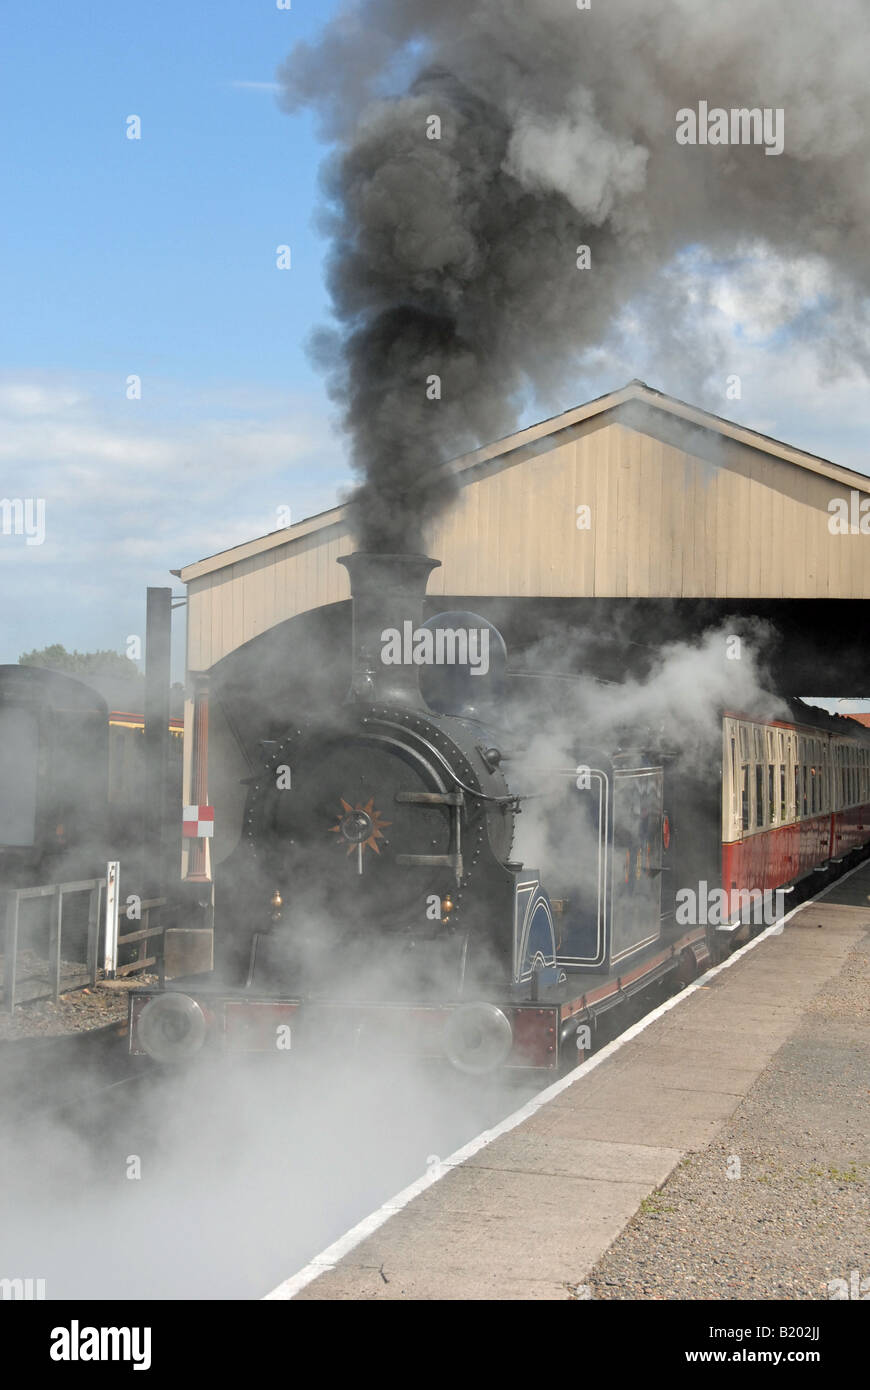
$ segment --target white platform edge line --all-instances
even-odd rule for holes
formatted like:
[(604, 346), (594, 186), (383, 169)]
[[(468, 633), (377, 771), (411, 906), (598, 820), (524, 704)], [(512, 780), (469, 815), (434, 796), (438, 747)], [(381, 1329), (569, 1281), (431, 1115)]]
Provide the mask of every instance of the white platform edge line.
[(307, 1265), (263, 1296), (263, 1301), (289, 1300), (322, 1274), (335, 1267), (343, 1258), (416, 1197), (453, 1169), (534, 1115), (538, 1110), (590, 1072), (661, 1017), (702, 987), (710, 980), (733, 965), (770, 936), (782, 934), (785, 924), (798, 912), (820, 899), (868, 864), (864, 860), (815, 895), (806, 899), (761, 933), (655, 1009), (564, 1077), (546, 1088), (491, 1129), (481, 1133), (379, 1207), (312, 1259)]

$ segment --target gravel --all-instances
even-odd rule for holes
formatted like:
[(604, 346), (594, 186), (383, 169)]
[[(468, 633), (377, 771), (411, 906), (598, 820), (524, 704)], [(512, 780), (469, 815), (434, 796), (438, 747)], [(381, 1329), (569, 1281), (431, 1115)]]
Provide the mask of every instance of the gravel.
[[(17, 1004), (12, 1014), (0, 1012), (0, 1042), (77, 1034), (112, 1025), (124, 1026), (127, 1016), (127, 997), (130, 990), (156, 981), (157, 975), (139, 974), (119, 981), (99, 980), (95, 987), (76, 989), (60, 995), (57, 1003), (45, 998)], [(34, 988), (34, 970), (39, 967), (25, 961), (22, 976), (29, 977)], [(81, 965), (74, 965), (74, 970), (81, 979)], [(38, 987), (44, 990), (47, 986), (44, 981)]]
[(844, 1289), (833, 1280), (870, 1279), (870, 957), (870, 933), (849, 955), (843, 969), (815, 996), (798, 1030), (774, 1057), (715, 1141), (702, 1151), (687, 1155), (660, 1189), (653, 1193), (585, 1280), (593, 1299), (727, 1299), (827, 1299)]

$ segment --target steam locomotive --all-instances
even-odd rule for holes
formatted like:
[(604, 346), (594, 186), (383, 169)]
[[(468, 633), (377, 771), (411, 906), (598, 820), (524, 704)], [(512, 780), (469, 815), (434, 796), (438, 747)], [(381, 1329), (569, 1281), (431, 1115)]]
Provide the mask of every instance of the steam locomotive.
[[(329, 1045), (446, 1059), (462, 1072), (557, 1070), (595, 1046), (636, 997), (687, 982), (751, 930), (773, 920), (755, 902), (774, 888), (804, 892), (870, 843), (870, 737), (861, 727), (793, 702), (793, 720), (723, 713), (722, 759), (688, 772), (652, 735), (629, 729), (607, 749), (583, 747), (565, 710), (566, 688), (548, 677), (535, 678), (533, 698), (518, 703), (507, 672), (505, 644), (494, 626), (477, 614), (448, 612), (421, 621), (426, 583), (437, 562), (422, 555), (355, 554), (342, 559), (351, 579), (353, 660), (349, 695), (317, 706), (261, 748), (260, 766), (249, 780), (238, 847), (221, 864), (215, 911), (215, 973), (131, 996), (130, 1051), (174, 1064), (212, 1047), (237, 1052), (320, 1052)], [(715, 883), (739, 904), (716, 917), (698, 907), (699, 896)], [(693, 885), (694, 913), (683, 912), (686, 885)]]
[[(661, 886), (674, 845), (664, 807), (664, 768), (641, 748), (595, 749), (565, 745), (542, 766), (524, 755), (506, 721), (505, 644), (492, 624), (472, 613), (445, 613), (421, 622), (426, 582), (438, 562), (423, 556), (356, 553), (339, 561), (349, 570), (353, 605), (353, 672), (348, 698), (296, 720), (283, 737), (264, 743), (262, 768), (250, 779), (239, 846), (223, 864), (216, 900), (215, 976), (175, 982), (165, 991), (145, 990), (131, 997), (130, 1050), (164, 1061), (182, 1060), (209, 1044), (242, 1051), (317, 1049), (338, 1035), (355, 1047), (390, 1046), (424, 1057), (446, 1057), (460, 1070), (477, 1074), (500, 1068), (551, 1070), (585, 1052), (606, 1011), (664, 977), (689, 978), (711, 956), (710, 933), (703, 927), (677, 930)], [(541, 867), (513, 855), (516, 841), (562, 847)], [(522, 815), (532, 832), (516, 837)]]

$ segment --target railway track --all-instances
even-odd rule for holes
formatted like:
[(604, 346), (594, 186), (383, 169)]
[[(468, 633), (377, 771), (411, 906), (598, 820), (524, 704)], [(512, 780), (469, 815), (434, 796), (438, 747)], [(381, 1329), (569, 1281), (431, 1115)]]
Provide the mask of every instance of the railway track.
[(111, 1093), (145, 1075), (135, 1059), (129, 1058), (125, 1044), (126, 1026), (114, 1023), (88, 1032), (47, 1038), (14, 1040), (0, 1044), (0, 1112), (6, 1123), (22, 1123), (35, 1116), (70, 1111), (100, 1095)]

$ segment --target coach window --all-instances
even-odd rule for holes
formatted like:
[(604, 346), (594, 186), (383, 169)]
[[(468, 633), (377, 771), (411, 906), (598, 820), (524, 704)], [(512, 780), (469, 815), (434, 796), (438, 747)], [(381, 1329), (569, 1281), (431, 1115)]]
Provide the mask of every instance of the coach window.
[(794, 770), (795, 796), (794, 804), (795, 810), (795, 819), (799, 818), (801, 813), (801, 769), (800, 764), (796, 763)]
[(852, 746), (848, 747), (848, 772), (847, 781), (849, 805), (854, 804), (854, 751)]
[(852, 806), (857, 800), (856, 783), (857, 779), (855, 775), (855, 744), (852, 744), (851, 753), (851, 758), (849, 758), (849, 773), (851, 773), (852, 793)]
[(758, 828), (764, 824), (763, 778), (763, 767), (759, 762), (755, 768), (755, 823)]
[(804, 794), (806, 802), (805, 813), (811, 815), (813, 808), (813, 785), (814, 777), (813, 754), (813, 741), (807, 737), (804, 744), (803, 756), (806, 760), (805, 771)]
[(821, 739), (817, 741), (818, 754), (817, 759), (819, 790), (819, 812), (826, 810), (826, 752), (823, 741)]
[(809, 767), (807, 763), (803, 763), (802, 768), (802, 816), (808, 816)]
[(849, 777), (848, 779), (850, 804), (854, 804), (855, 799), (854, 782), (854, 748), (850, 745), (849, 752)]
[(749, 784), (749, 767), (745, 763), (742, 768), (742, 811), (741, 815), (742, 829), (745, 831), (749, 829), (750, 825)]
[(848, 778), (850, 804), (853, 804), (855, 799), (854, 790), (854, 750), (852, 746), (849, 749), (849, 780)]

